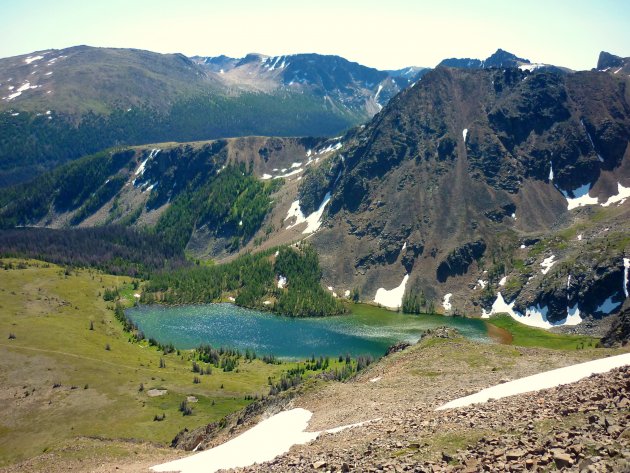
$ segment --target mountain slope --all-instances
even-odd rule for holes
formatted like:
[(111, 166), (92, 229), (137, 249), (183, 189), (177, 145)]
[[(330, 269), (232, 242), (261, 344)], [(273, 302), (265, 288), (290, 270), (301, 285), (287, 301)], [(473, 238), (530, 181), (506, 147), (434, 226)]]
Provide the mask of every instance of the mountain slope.
[(275, 89), (283, 89), (311, 93), (325, 100), (334, 100), (353, 110), (371, 115), (382, 108), (391, 97), (421, 77), (429, 69), (417, 67), (411, 67), (394, 71), (381, 71), (358, 64), (335, 55), (300, 54), (277, 56), (272, 57), (253, 53), (239, 59), (225, 56), (192, 58), (198, 63), (230, 85), (268, 92)]
[[(600, 222), (616, 222), (615, 231), (622, 235), (629, 230), (618, 212), (627, 211), (622, 199), (630, 185), (630, 110), (623, 81), (608, 74), (588, 72), (565, 75), (509, 69), (470, 70), (440, 68), (427, 74), (420, 83), (398, 95), (343, 151), (345, 167), (330, 201), (329, 219), (312, 240), (323, 258), (324, 278), (337, 292), (358, 287), (364, 299), (374, 299), (378, 289), (401, 288), (447, 311), (481, 315), (482, 307), (489, 310), (500, 281), (521, 259), (528, 260), (528, 251), (520, 248), (524, 241), (571, 225), (576, 216), (568, 207), (581, 204), (590, 189), (591, 203), (622, 204), (620, 211), (606, 208)], [(574, 291), (580, 308), (590, 315), (609, 296), (619, 297), (613, 281), (621, 288), (623, 268), (618, 257), (630, 251), (628, 239), (620, 238), (595, 267), (611, 266), (610, 279), (587, 280), (588, 268), (576, 269)], [(567, 296), (563, 293), (562, 304), (545, 300), (537, 290), (527, 291), (520, 287), (510, 295), (519, 296), (517, 308), (546, 307), (548, 319), (555, 323), (567, 318)], [(548, 273), (531, 274), (542, 287), (561, 272), (559, 264)], [(538, 253), (529, 253), (530, 265), (541, 263), (551, 247), (538, 247)], [(483, 287), (492, 294), (481, 298)]]
[(20, 182), (57, 164), (116, 145), (131, 145), (167, 141), (191, 141), (250, 135), (286, 136), (318, 136), (335, 135), (367, 119), (377, 112), (388, 99), (409, 83), (408, 79), (390, 79), (388, 73), (365, 67), (336, 56), (298, 55), (288, 57), (293, 63), (284, 61), (285, 67), (277, 67), (280, 59), (251, 54), (240, 60), (220, 57), (215, 60), (192, 60), (180, 54), (164, 55), (141, 50), (101, 48), (78, 46), (62, 50), (49, 50), (0, 60), (0, 187)]
[(3, 96), (0, 100), (0, 107), (5, 110), (10, 108), (26, 112), (40, 112), (50, 109), (57, 113), (79, 116), (90, 111), (97, 113), (109, 113), (116, 109), (144, 106), (156, 109), (166, 109), (176, 98), (200, 91), (204, 87), (219, 89), (220, 83), (195, 65), (191, 60), (180, 54), (163, 54), (131, 49), (94, 48), (86, 46), (78, 46), (60, 50), (39, 51), (23, 56), (0, 59), (0, 81)]

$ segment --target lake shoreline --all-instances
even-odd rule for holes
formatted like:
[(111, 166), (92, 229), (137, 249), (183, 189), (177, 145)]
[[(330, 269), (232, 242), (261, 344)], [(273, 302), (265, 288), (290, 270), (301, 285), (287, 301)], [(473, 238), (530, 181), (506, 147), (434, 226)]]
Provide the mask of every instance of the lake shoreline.
[(167, 306), (162, 304), (140, 305), (126, 310), (126, 315), (143, 333), (147, 339), (154, 339), (162, 344), (171, 344), (180, 349), (191, 349), (203, 344), (234, 347), (241, 350), (250, 349), (259, 354), (272, 354), (279, 358), (302, 359), (320, 355), (334, 357), (347, 355), (356, 356), (362, 355), (382, 356), (390, 346), (401, 342), (416, 343), (426, 330), (445, 325), (460, 330), (465, 337), (489, 343), (495, 340), (488, 334), (488, 325), (483, 320), (427, 314), (404, 314), (365, 304), (354, 304), (352, 314), (324, 317), (312, 317), (302, 318), (277, 316), (268, 312), (249, 309), (229, 303), (212, 303), (174, 306)]

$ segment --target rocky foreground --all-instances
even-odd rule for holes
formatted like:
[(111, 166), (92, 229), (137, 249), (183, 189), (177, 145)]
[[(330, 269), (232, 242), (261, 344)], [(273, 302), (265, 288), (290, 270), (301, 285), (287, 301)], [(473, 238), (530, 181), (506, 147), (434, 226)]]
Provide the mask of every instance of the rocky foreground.
[[(422, 390), (427, 396), (423, 402), (408, 391), (417, 387), (412, 372), (406, 387), (387, 385), (396, 381), (383, 372), (383, 378), (372, 382), (367, 378), (346, 385), (355, 385), (354, 411), (356, 415), (364, 419), (381, 412), (381, 418), (366, 425), (336, 434), (326, 434), (309, 444), (292, 448), (290, 452), (267, 464), (257, 465), (237, 471), (256, 472), (270, 471), (285, 472), (319, 471), (412, 472), (542, 471), (617, 472), (630, 471), (630, 366), (599, 375), (594, 375), (579, 382), (542, 391), (510, 397), (468, 407), (436, 412), (436, 408), (445, 395), (459, 391), (455, 386), (466, 380), (472, 384), (484, 384), (488, 366), (479, 359), (470, 358), (471, 363), (478, 364), (479, 382), (466, 377), (440, 380), (441, 375), (436, 372), (429, 376), (424, 389), (420, 388), (416, 394), (422, 397)], [(504, 359), (510, 367), (498, 365), (490, 367), (490, 372), (530, 372), (540, 358), (532, 350), (514, 349), (513, 359)], [(347, 399), (341, 388), (337, 394), (337, 410), (318, 417), (316, 407), (326, 401), (320, 397), (319, 401), (308, 395), (295, 403), (314, 409), (316, 415), (311, 423), (314, 429), (336, 417)], [(469, 348), (457, 341), (450, 341), (442, 346), (424, 348), (429, 351), (460, 345), (460, 353), (465, 354)], [(489, 349), (483, 358), (492, 365), (500, 361)], [(390, 398), (390, 387), (400, 392), (401, 404)], [(433, 369), (430, 356), (421, 371), (424, 376)], [(563, 365), (575, 354), (557, 353)], [(402, 354), (395, 366), (410, 360), (410, 355)], [(458, 372), (458, 360), (453, 360), (452, 370)], [(411, 356), (414, 365), (420, 361), (416, 353)], [(439, 385), (448, 392), (439, 393)]]
[[(381, 421), (373, 423), (371, 427), (354, 429), (351, 435), (360, 439), (363, 430), (383, 429), (381, 437), (363, 445), (350, 445), (340, 451), (327, 451), (327, 442), (335, 442), (334, 435), (292, 452), (268, 464), (254, 466), (240, 471), (256, 472), (267, 471), (361, 471), (468, 472), (535, 471), (560, 470), (586, 472), (615, 472), (630, 471), (630, 368), (626, 367), (605, 374), (594, 375), (580, 382), (535, 393), (526, 394), (489, 402), (485, 404), (451, 410), (443, 413), (411, 412), (388, 425)], [(465, 448), (458, 449), (455, 455), (443, 452), (437, 461), (422, 461), (422, 452), (431, 446), (423, 438), (451, 436), (453, 441), (464, 440), (473, 428), (479, 430), (480, 437)]]

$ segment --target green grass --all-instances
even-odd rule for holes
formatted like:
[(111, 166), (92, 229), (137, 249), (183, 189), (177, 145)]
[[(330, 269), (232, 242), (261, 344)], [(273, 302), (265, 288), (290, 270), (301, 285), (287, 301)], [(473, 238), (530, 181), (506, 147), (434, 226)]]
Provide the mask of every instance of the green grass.
[(511, 318), (509, 315), (500, 314), (489, 319), (488, 322), (511, 333), (513, 337), (513, 344), (518, 346), (550, 348), (564, 350), (574, 350), (584, 348), (595, 347), (598, 342), (597, 338), (586, 336), (556, 334), (543, 329), (531, 327), (520, 323)]
[[(166, 355), (145, 343), (132, 343), (114, 316), (112, 302), (105, 302), (100, 295), (105, 288), (122, 287), (125, 300), (134, 297), (130, 278), (107, 275), (88, 270), (74, 270), (67, 277), (61, 267), (28, 260), (26, 269), (0, 270), (0, 392), (6, 401), (0, 403), (0, 466), (32, 457), (45, 451), (60, 450), (80, 437), (96, 436), (108, 439), (134, 439), (167, 444), (184, 426), (190, 429), (215, 421), (247, 405), (246, 395), (265, 395), (269, 392), (268, 377), (279, 379), (283, 371), (296, 365), (292, 363), (272, 365), (256, 360), (249, 362), (241, 360), (236, 371), (230, 372), (214, 369), (211, 375), (200, 376), (201, 383), (193, 384), (194, 374), (191, 370), (190, 351)], [(197, 397), (198, 403), (192, 403), (193, 415), (184, 417), (178, 410), (179, 404), (190, 395)], [(155, 387), (167, 388), (168, 395), (150, 398), (146, 391)], [(164, 421), (154, 422), (154, 415), (167, 414)], [(166, 361), (166, 368), (159, 368), (160, 357)], [(9, 334), (14, 334), (16, 338), (9, 341)], [(91, 320), (95, 330), (89, 330)], [(145, 390), (138, 391), (141, 383)]]

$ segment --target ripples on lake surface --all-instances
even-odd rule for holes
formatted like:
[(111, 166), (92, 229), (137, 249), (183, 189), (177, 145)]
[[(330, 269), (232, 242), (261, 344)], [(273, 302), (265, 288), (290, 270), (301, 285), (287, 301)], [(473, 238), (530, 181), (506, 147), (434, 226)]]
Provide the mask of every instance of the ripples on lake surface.
[(482, 341), (489, 341), (485, 323), (481, 320), (429, 315), (412, 315), (400, 314), (369, 306), (354, 305), (352, 315), (321, 318), (291, 318), (244, 308), (225, 303), (186, 306), (165, 306), (155, 305), (135, 307), (125, 312), (135, 322), (148, 338), (153, 338), (162, 343), (172, 343), (179, 349), (189, 349), (205, 344), (255, 350), (257, 354), (272, 354), (284, 358), (302, 359), (312, 355), (337, 356), (341, 354), (382, 356), (389, 346), (401, 341), (416, 342), (424, 330), (445, 325), (457, 328), (466, 337)]

